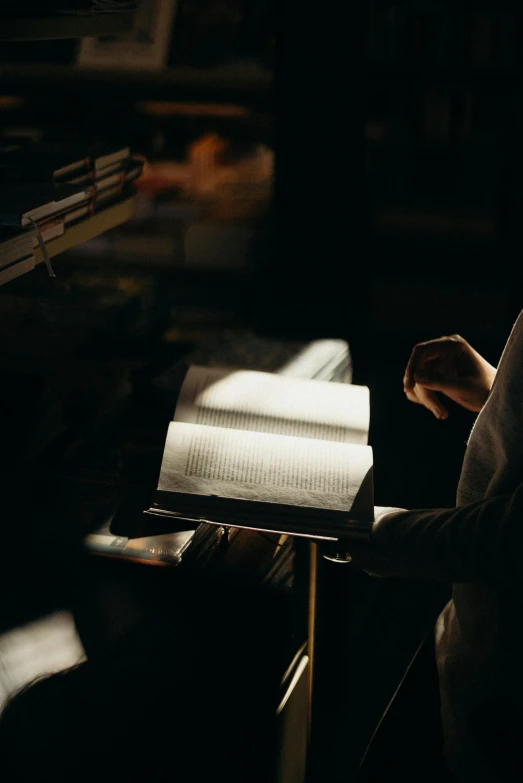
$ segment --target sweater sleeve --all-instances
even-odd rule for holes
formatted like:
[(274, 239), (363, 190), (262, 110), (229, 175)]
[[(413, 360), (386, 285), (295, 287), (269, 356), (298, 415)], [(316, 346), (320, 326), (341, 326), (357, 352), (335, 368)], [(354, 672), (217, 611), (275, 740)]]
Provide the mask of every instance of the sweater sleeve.
[(368, 544), (345, 542), (345, 548), (350, 554), (355, 565), (372, 574), (379, 576), (417, 578), (455, 582), (486, 582), (500, 584), (523, 581), (523, 482), (512, 493), (495, 496), (459, 507), (451, 508), (407, 510), (376, 507), (376, 517)]

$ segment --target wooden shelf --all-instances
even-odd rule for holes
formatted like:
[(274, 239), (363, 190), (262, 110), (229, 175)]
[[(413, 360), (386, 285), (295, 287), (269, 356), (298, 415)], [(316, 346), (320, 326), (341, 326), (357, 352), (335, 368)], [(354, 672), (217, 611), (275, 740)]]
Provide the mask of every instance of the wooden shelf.
[[(103, 210), (93, 216), (66, 229), (64, 234), (49, 242), (46, 246), (49, 257), (54, 257), (76, 246), (118, 226), (134, 216), (135, 210), (136, 197), (132, 196), (124, 201)], [(36, 264), (44, 262), (40, 248), (36, 247), (34, 255)]]
[(84, 68), (74, 65), (0, 63), (0, 89), (4, 95), (12, 93), (34, 96), (35, 90), (55, 90), (59, 83), (61, 98), (66, 93), (76, 98), (80, 95), (91, 92), (99, 96), (116, 95), (118, 99), (149, 100), (159, 97), (172, 101), (181, 100), (216, 102), (226, 100), (262, 101), (263, 106), (270, 101), (274, 78), (273, 72), (269, 69), (253, 64), (208, 68), (181, 67), (150, 71), (117, 70)]
[(70, 39), (122, 34), (133, 30), (134, 12), (117, 12), (113, 13), (77, 15), (73, 16), (25, 17), (18, 18), (10, 17), (0, 17), (0, 40), (22, 41), (35, 40)]

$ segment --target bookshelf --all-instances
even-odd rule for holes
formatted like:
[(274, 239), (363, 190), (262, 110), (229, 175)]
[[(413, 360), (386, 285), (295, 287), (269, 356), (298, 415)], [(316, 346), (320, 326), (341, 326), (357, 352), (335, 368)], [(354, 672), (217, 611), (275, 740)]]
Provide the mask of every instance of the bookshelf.
[[(78, 39), (95, 36), (117, 36), (132, 31), (135, 18), (135, 11), (118, 11), (109, 13), (86, 13), (70, 15), (48, 15), (16, 17), (11, 14), (4, 16), (0, 14), (0, 41), (57, 41), (63, 39)], [(65, 227), (61, 236), (46, 242), (47, 256), (51, 258), (116, 227), (133, 217), (136, 202), (134, 197), (129, 197), (69, 227)], [(44, 259), (39, 246), (34, 249), (34, 263), (17, 264), (17, 269), (13, 269), (12, 280), (32, 270), (36, 264), (42, 263)], [(4, 283), (10, 282), (9, 272), (6, 273)]]
[[(98, 213), (65, 229), (64, 234), (46, 243), (46, 248), (50, 259), (80, 244), (88, 241), (102, 234), (115, 228), (133, 217), (135, 210), (136, 200), (134, 196), (102, 210)], [(39, 246), (35, 251), (35, 264), (42, 263), (44, 259)]]
[(8, 16), (0, 16), (0, 41), (25, 41), (75, 39), (84, 37), (118, 35), (132, 31), (134, 20), (134, 12), (120, 12), (97, 14), (93, 13), (67, 17), (63, 16), (16, 17)]

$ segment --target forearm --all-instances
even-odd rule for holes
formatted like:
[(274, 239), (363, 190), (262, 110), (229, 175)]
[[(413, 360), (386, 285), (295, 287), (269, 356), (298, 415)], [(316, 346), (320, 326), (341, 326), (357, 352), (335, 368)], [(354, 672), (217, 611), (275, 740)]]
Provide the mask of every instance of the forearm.
[(523, 483), (513, 494), (498, 496), (457, 508), (405, 510), (376, 509), (376, 517), (369, 543), (365, 545), (346, 542), (346, 548), (352, 557), (354, 564), (371, 573), (382, 576), (419, 578), (455, 582), (498, 582), (523, 581)]

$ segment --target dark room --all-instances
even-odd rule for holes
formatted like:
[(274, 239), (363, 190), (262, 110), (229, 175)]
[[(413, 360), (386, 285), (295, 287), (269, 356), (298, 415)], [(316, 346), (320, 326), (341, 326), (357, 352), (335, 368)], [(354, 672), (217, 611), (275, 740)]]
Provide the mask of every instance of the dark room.
[(504, 783), (523, 781), (523, 560), (523, 321), (520, 279), (523, 191), (523, 7), (514, 0), (362, 0), (308, 4), (282, 0), (1, 0), (0, 9), (0, 370), (3, 559), (0, 571), (0, 778), (7, 783), (171, 780), (175, 783)]

